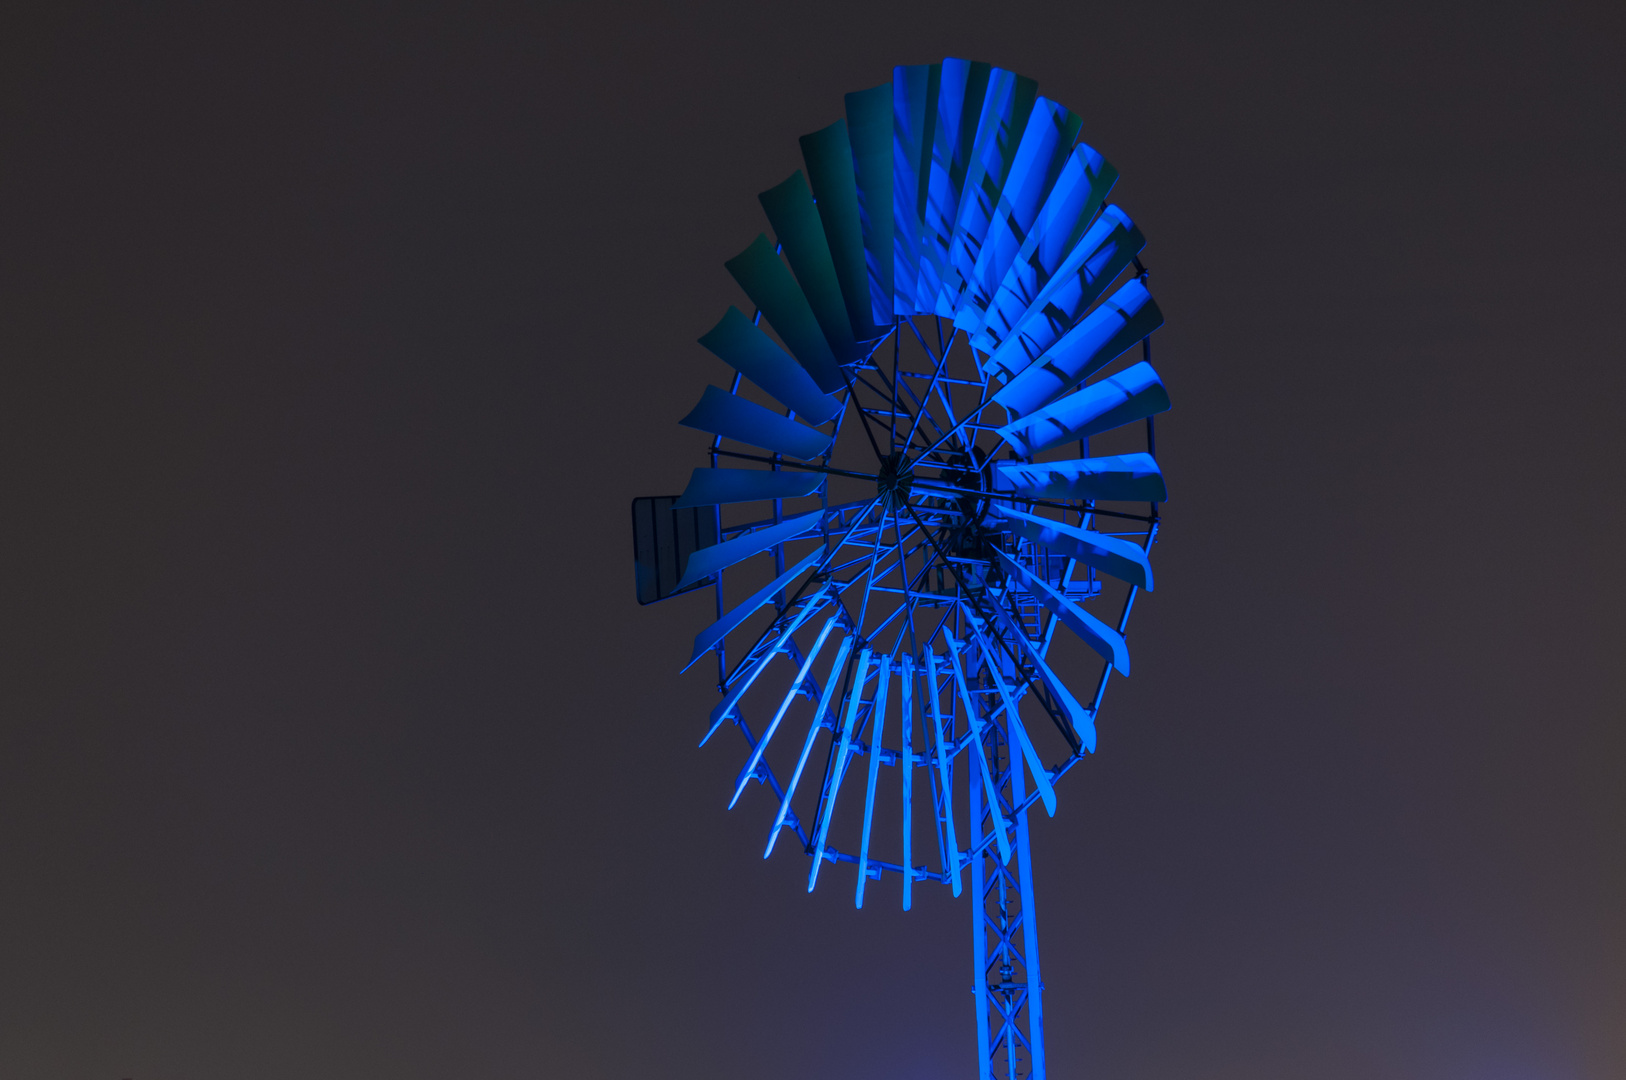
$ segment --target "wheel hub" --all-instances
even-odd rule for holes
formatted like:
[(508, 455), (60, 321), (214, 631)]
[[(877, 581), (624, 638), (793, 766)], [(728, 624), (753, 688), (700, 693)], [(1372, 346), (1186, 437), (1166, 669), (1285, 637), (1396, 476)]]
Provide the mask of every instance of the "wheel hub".
[(882, 509), (889, 512), (901, 512), (907, 503), (914, 480), (913, 472), (903, 468), (904, 456), (902, 452), (894, 452), (881, 462), (877, 479), (877, 492)]

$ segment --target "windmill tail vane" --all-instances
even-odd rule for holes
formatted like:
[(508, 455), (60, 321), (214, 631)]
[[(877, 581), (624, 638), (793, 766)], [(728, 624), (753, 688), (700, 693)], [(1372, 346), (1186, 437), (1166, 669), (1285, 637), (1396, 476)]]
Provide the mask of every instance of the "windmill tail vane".
[(1137, 596), (1154, 588), (1149, 558), (1167, 491), (1156, 454), (1154, 417), (1171, 403), (1151, 360), (1151, 333), (1163, 324), (1139, 256), (1145, 240), (1124, 209), (1107, 201), (1118, 172), (1080, 137), (1080, 118), (1038, 93), (1035, 81), (988, 64), (952, 59), (894, 69), (891, 82), (846, 95), (844, 116), (799, 140), (803, 167), (759, 197), (769, 228), (725, 264), (753, 314), (733, 304), (698, 342), (723, 363), (727, 389), (710, 384), (679, 423), (708, 435), (707, 458), (681, 494), (633, 501), (636, 597), (643, 605), (694, 591), (711, 593), (716, 617), (696, 635), (685, 670), (714, 655), (720, 699), (700, 731), (705, 747), (727, 726), (742, 735), (746, 755), (725, 799), (766, 819), (763, 858), (793, 845), (810, 857), (806, 886), (852, 887), (856, 907), (887, 897), (910, 910), (918, 886), (970, 892), (979, 1078), (1045, 1078), (1043, 1006), (1029, 837), (1030, 811), (1056, 814), (1059, 778), (1096, 749), (1098, 720), (1111, 674), (1131, 671), (1125, 633)]

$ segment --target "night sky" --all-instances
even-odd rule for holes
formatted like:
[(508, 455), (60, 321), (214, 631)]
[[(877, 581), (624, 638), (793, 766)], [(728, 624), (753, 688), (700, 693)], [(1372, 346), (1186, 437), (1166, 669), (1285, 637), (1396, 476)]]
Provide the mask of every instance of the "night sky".
[(794, 844), (761, 862), (762, 815), (725, 809), (738, 740), (695, 749), (716, 691), (701, 669), (677, 676), (710, 597), (634, 604), (628, 500), (680, 491), (706, 440), (675, 422), (726, 369), (694, 342), (740, 294), (721, 265), (766, 226), (755, 196), (801, 166), (796, 138), (841, 116), (842, 94), (888, 80), (891, 66), (965, 55), (1018, 70), (1084, 118), (1083, 137), (1118, 167), (1166, 323), (1155, 356), (1176, 404), (1157, 429), (1170, 490), (1153, 594), (1135, 608), (1133, 677), (1109, 692), (1097, 755), (1067, 776), (1057, 817), (1034, 822), (1052, 1076), (1137, 1080), (1557, 1080), (1626, 1077), (1626, 632), (1622, 565), (1625, 21), (1616, 5), (1090, 5), (705, 5), (704, 14), (603, 4), (448, 10), (9, 9), (0, 34), (0, 1077), (45, 1080), (968, 1077), (974, 1075), (968, 907), (925, 885), (905, 916), (892, 877), (859, 913), (845, 884), (808, 896)]

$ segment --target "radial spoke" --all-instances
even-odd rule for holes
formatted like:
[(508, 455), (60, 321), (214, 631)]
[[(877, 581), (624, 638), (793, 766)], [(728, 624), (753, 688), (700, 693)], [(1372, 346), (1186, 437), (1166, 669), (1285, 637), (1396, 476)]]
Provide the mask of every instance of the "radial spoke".
[[(905, 446), (911, 444), (921, 416), (925, 416), (928, 410), (925, 402), (929, 400), (934, 389), (938, 388), (938, 382), (946, 368), (948, 349), (944, 348), (934, 358), (934, 369), (931, 380), (922, 398), (918, 399), (919, 409), (915, 422), (911, 427), (909, 435), (905, 440)], [(933, 420), (933, 425), (941, 434), (942, 428)], [(928, 356), (932, 356), (930, 348), (926, 349)], [(925, 345), (923, 339), (921, 343), (924, 349)], [(916, 336), (920, 337), (917, 329)], [(939, 337), (941, 332), (939, 324)]]
[[(911, 490), (911, 496), (932, 497), (937, 492), (949, 492), (995, 498), (1001, 501), (1021, 502), (1030, 505), (1073, 511), (1080, 509), (1076, 505), (1021, 495), (1013, 492), (996, 492), (961, 487), (929, 479), (930, 488)], [(1148, 522), (1157, 520), (1151, 516), (1104, 510), (1097, 507), (1090, 510), (1092, 514)]]
[[(924, 434), (919, 427), (921, 419), (929, 421), (939, 434), (943, 430), (934, 417), (929, 414), (928, 401), (919, 397), (907, 383), (900, 380), (899, 385), (912, 401), (916, 410), (908, 435), (901, 444), (907, 449), (912, 446), (916, 433)], [(932, 385), (928, 384), (926, 396), (929, 400)], [(903, 373), (912, 375), (917, 373)], [(936, 378), (935, 371), (932, 378)]]
[(878, 462), (885, 459), (880, 451), (874, 435), (870, 428), (870, 422), (857, 398), (856, 389), (853, 383), (853, 376), (844, 368), (840, 368), (848, 393), (848, 404), (850, 408), (855, 408), (858, 414), (867, 438), (875, 453)]
[[(897, 446), (896, 437), (896, 421), (898, 405), (898, 399), (897, 388), (899, 380), (898, 373), (901, 342), (901, 335), (896, 333), (896, 323), (893, 335), (894, 342), (893, 373), (891, 384), (891, 402), (892, 412), (889, 430), (889, 456), (896, 451)], [(913, 318), (907, 320), (913, 329)]]
[[(900, 582), (904, 591), (904, 603), (906, 610), (907, 624), (911, 645), (911, 654), (918, 652), (918, 642), (916, 638), (913, 612), (916, 603), (910, 592), (910, 585), (907, 564), (907, 557), (902, 550), (903, 538), (900, 519), (895, 515), (894, 520), (895, 548), (898, 560)], [(923, 572), (929, 567), (931, 560), (927, 559)], [(899, 643), (902, 639), (902, 633), (900, 629)]]
[(865, 586), (858, 624), (858, 633), (863, 636), (862, 628), (867, 616), (873, 586), (875, 582), (875, 571), (881, 549), (881, 540), (884, 533), (884, 526), (886, 517), (890, 517), (892, 512), (888, 509), (885, 513), (881, 527), (876, 530), (875, 543), (869, 570), (865, 578)]
[(876, 475), (834, 468), (829, 466), (800, 463), (792, 460), (776, 460), (772, 457), (720, 450), (715, 450), (716, 455), (777, 465), (783, 468), (790, 468), (872, 481), (879, 480)]

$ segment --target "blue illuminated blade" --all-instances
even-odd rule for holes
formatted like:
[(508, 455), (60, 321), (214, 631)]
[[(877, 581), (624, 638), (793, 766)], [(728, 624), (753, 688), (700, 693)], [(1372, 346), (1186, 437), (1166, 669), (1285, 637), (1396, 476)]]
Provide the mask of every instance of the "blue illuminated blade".
[(837, 743), (834, 761), (831, 767), (819, 809), (813, 859), (808, 881), (808, 892), (814, 891), (818, 874), (824, 858), (833, 812), (850, 753), (869, 664), (873, 655), (872, 650), (866, 646), (859, 653), (848, 699), (846, 714)]
[(767, 726), (737, 778), (735, 787), (728, 805), (730, 810), (736, 805), (750, 779), (755, 776), (770, 740), (776, 732), (791, 704), (799, 693), (828, 637), (842, 618), (841, 612), (837, 612), (828, 618), (813, 644), (806, 654), (795, 678), (770, 722)]
[(856, 908), (862, 909), (866, 882), (869, 878), (869, 851), (875, 798), (882, 755), (881, 751), (890, 676), (890, 658), (884, 654), (879, 657), (874, 703), (871, 713), (868, 772), (864, 815), (861, 835), (855, 903)]
[(682, 671), (687, 670), (704, 655), (710, 651), (734, 629), (777, 594), (788, 589), (791, 584), (824, 556), (823, 547), (817, 547), (797, 563), (749, 598), (731, 610), (696, 636), (691, 657)]
[[(1026, 366), (1023, 352), (1005, 353), (1007, 361), (1023, 361), (1014, 377), (993, 398), (1003, 407), (1012, 418), (1024, 416), (1052, 401), (1111, 362), (1163, 324), (1163, 316), (1140, 279), (1131, 279), (1061, 338), (1035, 363)], [(1011, 368), (991, 359), (987, 368), (1004, 378)]]
[(1043, 202), (1067, 159), (1082, 122), (1062, 106), (1040, 97), (1033, 108), (998, 199), (987, 232), (967, 281), (961, 304), (983, 309), (988, 306), (1027, 237), (1031, 234)]
[(945, 281), (945, 296), (951, 308), (957, 308), (966, 284), (969, 280), (1037, 96), (1037, 82), (997, 67), (991, 71), (958, 208), (949, 254), (950, 278)]
[(998, 344), (998, 338), (984, 334), (987, 309), (1005, 313), (998, 322), (1003, 326), (1012, 325), (1028, 307), (1070, 253), (1097, 214), (1119, 173), (1088, 145), (1074, 145), (1035, 221), (990, 299), (964, 304), (953, 314), (956, 327), (968, 331), (975, 346), (989, 352)]
[(870, 319), (878, 328), (890, 328), (894, 322), (893, 301), (894, 284), (893, 143), (892, 87), (890, 83), (845, 95), (849, 137), (855, 171), (871, 311)]
[(1153, 578), (1146, 552), (1139, 544), (1041, 517), (995, 503), (990, 509), (1003, 517), (1012, 531), (1056, 554), (1075, 559), (1119, 579), (1151, 592)]
[(837, 361), (848, 364), (858, 358), (858, 350), (843, 298), (828, 240), (812, 193), (803, 172), (799, 170), (783, 183), (758, 196), (804, 295)]
[[(991, 646), (975, 621), (970, 621), (970, 627), (988, 663), (987, 671), (999, 693), (1006, 715), (1008, 733), (1018, 744), (1046, 808), (1047, 815), (1053, 817), (1056, 809), (1056, 796), (1047, 771), (1030, 740), (1009, 687), (1000, 673), (1000, 657)], [(1015, 631), (1014, 636), (1024, 642), (1028, 641), (1025, 634), (1015, 629), (1014, 621), (1006, 619), (1008, 626)]]
[(680, 589), (763, 551), (803, 535), (818, 528), (824, 511), (815, 511), (695, 551), (689, 556), (683, 577), (678, 585)]
[(808, 496), (816, 491), (824, 479), (821, 473), (790, 470), (775, 472), (763, 469), (696, 468), (692, 473), (690, 482), (673, 508)]
[(917, 306), (946, 317), (954, 314), (946, 298), (939, 304), (949, 272), (949, 254), (960, 200), (992, 67), (988, 64), (949, 58), (940, 65), (935, 124), (932, 129), (929, 166), (923, 166), (921, 205), (920, 278), (917, 287)]
[(818, 733), (823, 726), (835, 729), (836, 723), (829, 709), (832, 698), (842, 679), (843, 669), (854, 643), (853, 637), (844, 637), (833, 661), (832, 667), (804, 741), (797, 763), (784, 791), (763, 855), (764, 859), (770, 856), (790, 814), (790, 805), (809, 758)]
[(893, 250), (894, 276), (893, 313), (907, 316), (917, 313), (917, 283), (920, 255), (919, 176), (923, 141), (930, 140), (930, 123), (935, 120), (933, 94), (935, 79), (934, 65), (895, 66), (893, 76), (893, 203), (894, 225)]
[(829, 598), (829, 587), (827, 582), (807, 599), (797, 613), (788, 620), (765, 648), (760, 649), (734, 675), (725, 698), (711, 711), (709, 728), (698, 744), (703, 747), (735, 710), (739, 701), (776, 656), (781, 653), (792, 636), (808, 618), (821, 609)]
[(801, 137), (800, 143), (811, 189), (825, 233), (849, 323), (856, 340), (865, 341), (879, 337), (883, 330), (873, 325), (862, 228), (853, 158), (846, 120), (842, 119), (819, 131)]
[(839, 398), (823, 393), (806, 370), (736, 307), (730, 306), (720, 322), (698, 342), (809, 423), (822, 424), (839, 414), (842, 404)]
[(912, 736), (914, 722), (913, 713), (913, 687), (915, 672), (912, 658), (906, 655), (901, 658), (900, 675), (901, 751), (900, 758), (902, 806), (902, 864), (903, 868), (902, 909), (908, 911), (912, 906), (912, 884), (914, 877), (912, 858), (912, 795), (914, 766)]
[(1082, 640), (1123, 675), (1129, 676), (1129, 654), (1123, 638), (1119, 633), (1073, 603), (1024, 566), (1000, 552), (996, 552), (1001, 562), (1014, 581), (1029, 592)]
[(700, 402), (678, 423), (700, 430), (808, 461), (821, 456), (830, 445), (832, 437), (713, 386), (708, 386)]
[(997, 463), (996, 468), (1003, 481), (1001, 488), (1039, 499), (1061, 499), (1162, 502), (1167, 500), (1166, 487), (1157, 463), (1149, 454), (1132, 454), (1057, 461), (1039, 464)]
[(954, 820), (953, 791), (938, 685), (939, 680), (935, 652), (928, 649), (925, 656), (927, 684), (927, 709), (933, 723), (933, 749), (938, 771), (938, 781), (942, 804), (939, 823), (945, 848), (943, 853), (944, 871), (950, 875), (953, 895), (960, 896), (962, 884)]
[(1169, 397), (1151, 364), (1142, 361), (1116, 374), (1056, 400), (1050, 404), (997, 429), (997, 434), (1017, 449), (1021, 456), (1028, 457), (1064, 442), (1082, 439), (1170, 409)]
[[(949, 658), (956, 686), (959, 691), (973, 735), (970, 741), (975, 753), (987, 800), (987, 808), (994, 827), (1001, 865), (1009, 864), (1011, 850), (1005, 818), (1000, 809), (998, 796), (984, 746), (984, 723), (967, 686), (959, 656), (963, 648), (945, 626), (942, 632), (949, 649)], [(976, 821), (971, 823), (975, 831)]]
[(1096, 737), (1093, 714), (1079, 704), (1065, 684), (1050, 667), (1040, 646), (1026, 636), (1003, 604), (996, 602), (992, 607), (1007, 632), (1017, 640), (1056, 702), (1061, 705), (1082, 747), (1092, 753), (1096, 750)]
[(1007, 378), (1019, 372), (1061, 338), (1130, 263), (1144, 246), (1144, 237), (1120, 208), (1108, 205), (1013, 326), (1003, 323), (1009, 311), (989, 309), (984, 331), (999, 339), (1000, 344), (991, 352), (989, 368)]
[(775, 252), (774, 244), (760, 233), (744, 252), (725, 263), (727, 269), (785, 343), (792, 354), (825, 393), (834, 393), (844, 388), (836, 357), (807, 299), (789, 269)]

